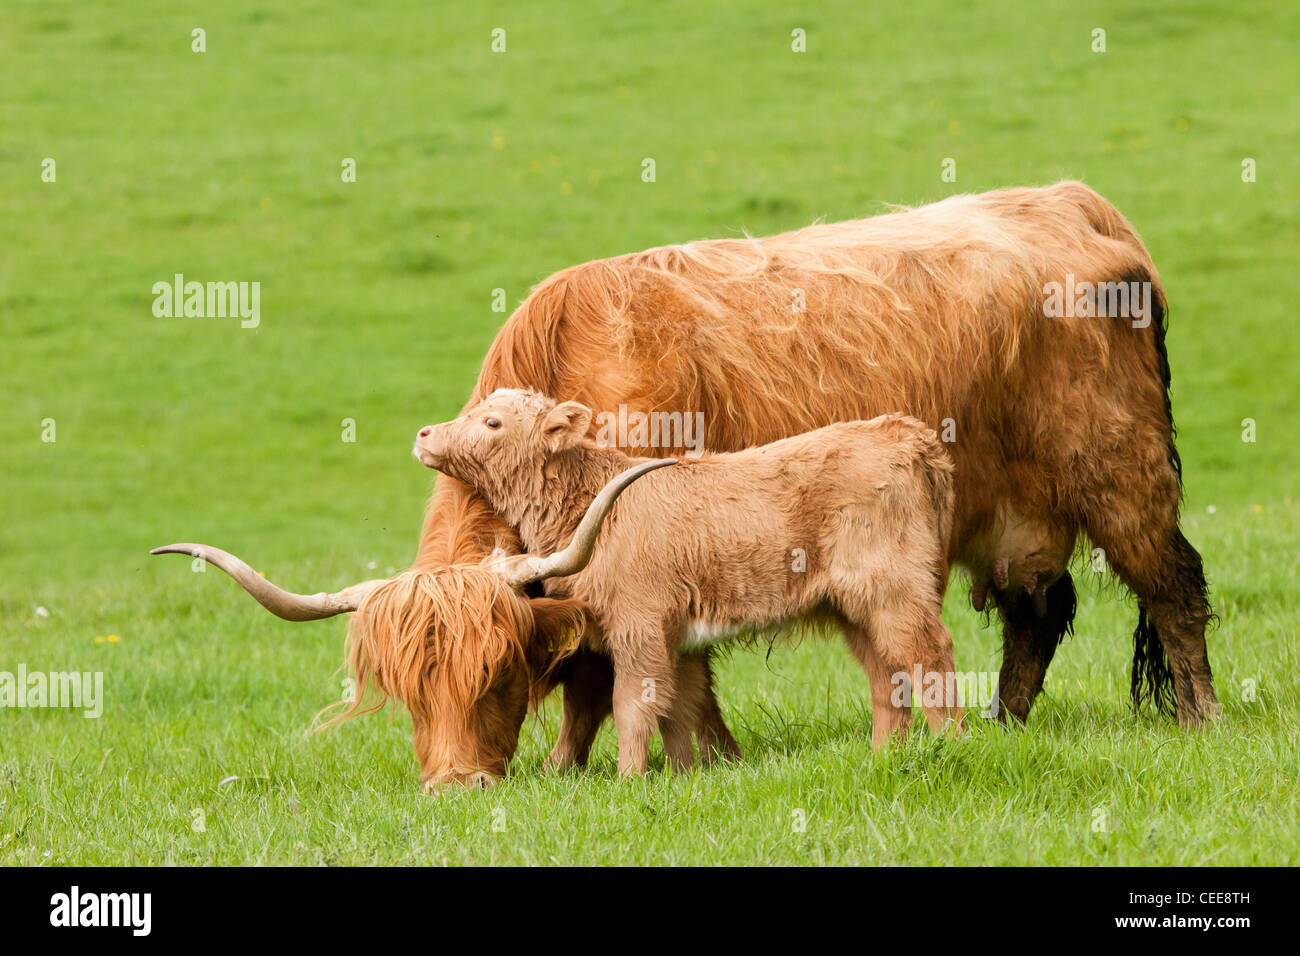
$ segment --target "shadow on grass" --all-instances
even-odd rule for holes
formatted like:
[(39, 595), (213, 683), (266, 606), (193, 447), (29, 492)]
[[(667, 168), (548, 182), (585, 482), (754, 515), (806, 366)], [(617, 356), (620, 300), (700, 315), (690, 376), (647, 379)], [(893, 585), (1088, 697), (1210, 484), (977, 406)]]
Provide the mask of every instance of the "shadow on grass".
[[(1051, 698), (1044, 694), (1026, 724), (1007, 724), (968, 710), (965, 732), (957, 738), (932, 734), (918, 709), (907, 740), (876, 754), (870, 749), (872, 719), (867, 706), (828, 716), (804, 718), (767, 702), (751, 702), (745, 712), (725, 715), (743, 751), (741, 762), (718, 761), (707, 767), (698, 761), (688, 773), (726, 773), (728, 768), (791, 767), (818, 752), (857, 762), (864, 774), (932, 774), (942, 778), (950, 785), (1024, 782), (1044, 774), (1066, 775), (1066, 787), (1086, 789), (1106, 773), (1107, 757), (1094, 751), (1107, 751), (1121, 743), (1144, 743), (1151, 754), (1181, 739), (1194, 740), (1196, 732), (1181, 730), (1174, 719), (1145, 713), (1135, 715), (1116, 702), (1098, 702)], [(538, 775), (575, 779), (618, 780), (616, 738), (608, 724), (602, 730), (587, 768), (559, 772), (544, 767), (544, 753), (514, 761), (512, 775)], [(681, 775), (669, 768), (656, 738), (650, 754), (650, 778)]]

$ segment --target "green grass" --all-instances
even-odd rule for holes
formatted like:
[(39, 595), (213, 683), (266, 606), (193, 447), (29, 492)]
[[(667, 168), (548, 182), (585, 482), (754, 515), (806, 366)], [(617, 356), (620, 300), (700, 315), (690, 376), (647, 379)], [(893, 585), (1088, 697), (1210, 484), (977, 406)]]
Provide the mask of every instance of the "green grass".
[[(0, 669), (103, 671), (106, 709), (98, 721), (57, 710), (0, 710), (0, 863), (1297, 863), (1299, 838), (1295, 477), (1300, 236), (1294, 10), (1239, 3), (1071, 4), (822, 4), (806, 14), (779, 4), (428, 5), (118, 4), (106, 7), (12, 0), (0, 36), (0, 446)], [(409, 459), (410, 433), (459, 409), (503, 315), (491, 311), (492, 289), (505, 289), (511, 308), (550, 271), (579, 261), (697, 237), (768, 233), (979, 189), (1082, 177), (1130, 216), (1154, 253), (1172, 302), (1169, 348), (1187, 486), (1186, 533), (1203, 552), (1222, 622), (1210, 639), (1224, 719), (1204, 734), (1126, 710), (1133, 607), (1084, 572), (1076, 635), (1062, 647), (1027, 729), (1008, 733), (981, 722), (959, 742), (916, 737), (903, 751), (871, 755), (866, 681), (837, 643), (737, 652), (721, 666), (720, 700), (747, 756), (742, 764), (672, 777), (661, 768), (642, 781), (617, 779), (612, 728), (603, 730), (588, 772), (555, 776), (540, 768), (559, 721), (556, 700), (528, 724), (512, 776), (493, 792), (422, 797), (406, 719), (367, 718), (324, 736), (305, 733), (317, 709), (339, 696), (343, 620), (296, 626), (271, 620), (217, 572), (196, 577), (181, 558), (149, 559), (147, 548), (179, 539), (235, 549), (284, 585), (316, 591), (403, 566), (412, 558), (430, 476)], [(261, 281), (261, 327), (242, 331), (234, 319), (155, 319), (150, 286), (178, 271), (194, 279)], [(970, 611), (959, 583), (946, 610), (961, 670), (996, 670), (999, 637)], [(507, 29), (507, 53), (490, 52), (491, 28)], [(357, 158), (358, 182), (340, 182), (342, 158)], [(207, 53), (190, 52), (192, 28), (207, 29)], [(939, 180), (944, 157), (957, 159), (958, 183)], [(793, 28), (807, 30), (808, 53), (790, 52)], [(1107, 53), (1089, 51), (1094, 27), (1107, 29)], [(1258, 182), (1241, 182), (1242, 158), (1257, 160)], [(40, 182), (43, 158), (57, 160), (57, 182)], [(641, 182), (643, 158), (656, 159), (657, 182)], [(357, 442), (341, 442), (342, 419), (355, 419)], [(1242, 419), (1255, 419), (1258, 441), (1241, 441)], [(56, 420), (57, 442), (40, 441), (45, 418)]]

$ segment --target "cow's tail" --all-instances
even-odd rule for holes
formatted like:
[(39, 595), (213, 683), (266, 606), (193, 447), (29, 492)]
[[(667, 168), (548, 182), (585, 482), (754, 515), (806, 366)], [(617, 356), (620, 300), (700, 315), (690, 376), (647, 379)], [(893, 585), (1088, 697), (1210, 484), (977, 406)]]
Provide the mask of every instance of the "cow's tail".
[[(1177, 710), (1173, 673), (1162, 641), (1147, 606), (1139, 598), (1139, 612), (1134, 634), (1134, 648), (1130, 685), (1130, 696), (1135, 712), (1150, 702), (1158, 712), (1172, 715)], [(1176, 443), (1177, 431), (1173, 417), (1170, 393), (1171, 372), (1166, 343), (1168, 327), (1168, 301), (1153, 267), (1138, 266), (1122, 281), (1150, 284), (1150, 334), (1156, 362), (1167, 430), (1165, 456), (1178, 484), (1178, 500), (1174, 507), (1181, 507), (1183, 483), (1182, 461)], [(1169, 548), (1174, 560), (1167, 572), (1171, 578), (1163, 583), (1176, 595), (1180, 612), (1190, 620), (1202, 620), (1210, 624), (1215, 618), (1199, 557), (1175, 526)]]
[(1150, 302), (1150, 318), (1168, 428), (1167, 451), (1169, 462), (1177, 477), (1180, 491), (1182, 487), (1182, 463), (1176, 444), (1176, 428), (1173, 418), (1170, 393), (1171, 373), (1166, 344), (1168, 324), (1168, 305), (1163, 288), (1157, 277), (1147, 270), (1140, 270), (1126, 281), (1150, 282), (1151, 291)]
[(1174, 709), (1173, 684), (1172, 672), (1166, 654), (1145, 606), (1140, 604), (1138, 621), (1134, 634), (1134, 654), (1132, 664), (1130, 693), (1134, 710), (1138, 709), (1149, 699), (1160, 713), (1172, 713)]

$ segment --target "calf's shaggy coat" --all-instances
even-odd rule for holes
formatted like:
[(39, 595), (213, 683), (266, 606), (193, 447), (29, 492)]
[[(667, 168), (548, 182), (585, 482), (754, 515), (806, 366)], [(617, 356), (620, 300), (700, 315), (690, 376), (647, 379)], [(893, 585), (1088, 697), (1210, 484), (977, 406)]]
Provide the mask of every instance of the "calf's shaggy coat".
[[(549, 579), (549, 595), (583, 601), (599, 621), (589, 638), (614, 659), (613, 705), (621, 772), (645, 773), (650, 736), (657, 725), (664, 729), (665, 751), (675, 762), (690, 763), (689, 742), (674, 738), (683, 728), (663, 724), (677, 692), (682, 663), (718, 639), (746, 630), (774, 631), (800, 620), (835, 622), (871, 680), (874, 746), (881, 746), (910, 721), (911, 694), (897, 707), (893, 700), (900, 679), (916, 670), (946, 676), (953, 673), (952, 640), (939, 615), (948, 574), (946, 544), (952, 520), (951, 462), (934, 432), (915, 419), (890, 414), (867, 422), (841, 423), (737, 453), (707, 455), (646, 476), (626, 491), (605, 526), (591, 561), (575, 572)], [(625, 454), (587, 439), (593, 412), (577, 402), (557, 403), (534, 392), (498, 389), (459, 420), (421, 429), (414, 450), (420, 461), (476, 488), (537, 553), (558, 551), (598, 492), (635, 462)], [(956, 701), (927, 701), (926, 715), (935, 731), (961, 719)], [(525, 555), (502, 559), (501, 567), (548, 578), (546, 559)], [(511, 666), (484, 658), (485, 669), (505, 674)]]

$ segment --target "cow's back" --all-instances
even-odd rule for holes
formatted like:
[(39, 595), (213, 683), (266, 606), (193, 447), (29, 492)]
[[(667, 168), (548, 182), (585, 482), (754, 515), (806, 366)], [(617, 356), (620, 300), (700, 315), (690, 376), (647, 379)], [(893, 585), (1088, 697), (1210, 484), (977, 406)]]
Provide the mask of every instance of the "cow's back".
[[(952, 557), (977, 562), (992, 555), (1006, 526), (1028, 527), (1019, 540), (1057, 554), (1073, 545), (1078, 499), (1095, 491), (1074, 482), (1108, 454), (1116, 431), (1137, 432), (1148, 443), (1169, 432), (1162, 320), (1164, 300), (1152, 262), (1128, 223), (1109, 203), (1079, 182), (955, 197), (924, 207), (861, 220), (815, 226), (763, 239), (710, 240), (665, 247), (574, 266), (541, 284), (503, 329), (484, 364), (479, 392), (502, 386), (533, 387), (558, 399), (579, 399), (598, 411), (659, 410), (701, 417), (704, 448), (729, 452), (841, 422), (901, 411), (926, 422), (941, 435), (956, 464)], [(1145, 329), (1117, 319), (1046, 315), (1048, 282), (1150, 281), (1160, 315)], [(683, 448), (628, 446), (632, 453), (663, 455)]]

